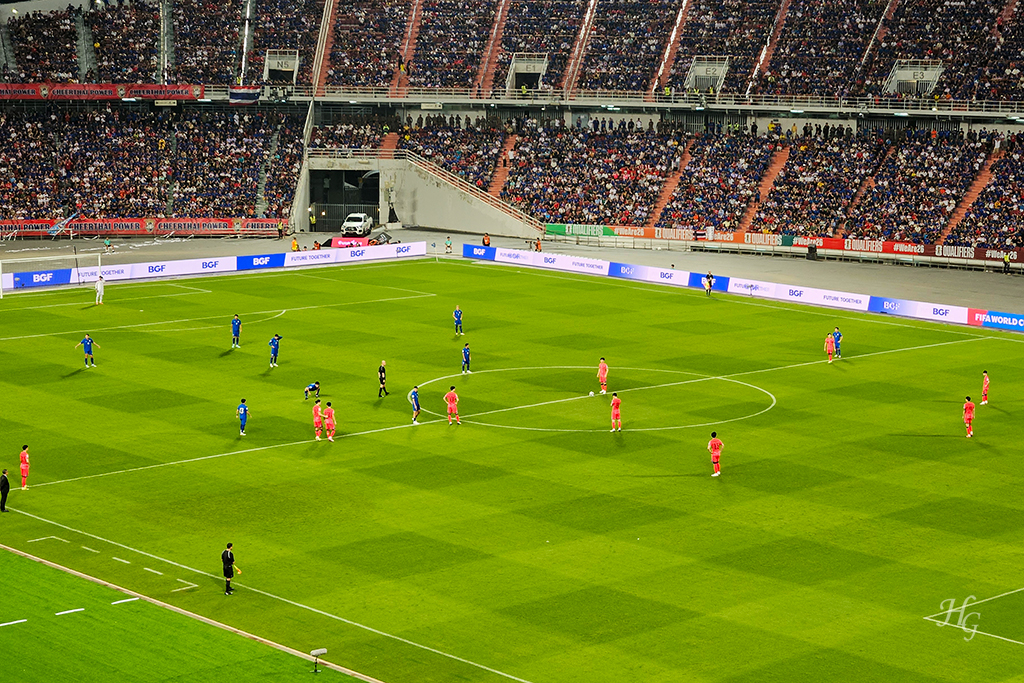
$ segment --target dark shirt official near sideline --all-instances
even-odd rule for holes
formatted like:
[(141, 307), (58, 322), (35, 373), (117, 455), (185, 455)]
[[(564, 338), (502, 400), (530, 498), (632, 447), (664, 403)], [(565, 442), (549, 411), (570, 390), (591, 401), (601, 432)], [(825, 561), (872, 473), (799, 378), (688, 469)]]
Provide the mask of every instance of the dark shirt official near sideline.
[(10, 485), (7, 473), (9, 471), (4, 468), (0, 474), (0, 512), (7, 512), (6, 507), (6, 502), (10, 489)]
[(379, 386), (378, 397), (386, 396), (390, 394), (386, 389), (386, 361), (382, 360), (379, 368), (378, 369)]
[(225, 579), (225, 594), (230, 595), (234, 592), (231, 586), (231, 581), (235, 573), (242, 574), (241, 570), (236, 566), (232, 549), (233, 544), (228, 542), (226, 548), (222, 553), (222, 557), (223, 571)]

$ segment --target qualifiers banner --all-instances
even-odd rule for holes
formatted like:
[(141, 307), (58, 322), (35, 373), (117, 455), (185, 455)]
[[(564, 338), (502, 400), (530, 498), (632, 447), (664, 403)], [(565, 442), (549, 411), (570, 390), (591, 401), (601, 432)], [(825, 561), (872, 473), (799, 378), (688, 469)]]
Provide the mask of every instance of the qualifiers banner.
[(0, 83), (0, 100), (113, 100), (125, 98), (175, 100), (196, 100), (204, 97), (204, 85), (118, 84), (86, 84), (44, 83), (20, 84)]
[(1019, 332), (1024, 331), (1024, 315), (976, 309), (971, 308), (968, 314), (968, 325), (1015, 331)]

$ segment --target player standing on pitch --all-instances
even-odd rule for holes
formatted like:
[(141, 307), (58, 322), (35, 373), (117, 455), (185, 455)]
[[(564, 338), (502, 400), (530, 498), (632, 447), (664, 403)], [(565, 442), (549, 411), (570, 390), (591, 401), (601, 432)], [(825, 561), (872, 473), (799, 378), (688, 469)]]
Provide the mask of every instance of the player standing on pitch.
[(462, 319), (463, 313), (461, 310), (459, 305), (456, 305), (453, 315), (456, 336), (463, 335), (463, 330)]
[(451, 427), (453, 416), (457, 425), (461, 425), (458, 410), (459, 397), (455, 391), (455, 387), (453, 384), (445, 395), (444, 398), (447, 408), (448, 423)]
[(277, 364), (280, 341), (282, 338), (279, 334), (275, 334), (268, 343), (271, 349), (270, 367), (278, 367), (278, 362)]
[(332, 442), (334, 441), (333, 437), (336, 429), (335, 412), (330, 401), (328, 401), (323, 412), (325, 427), (328, 437), (328, 441)]
[(989, 385), (990, 383), (989, 376), (986, 369), (983, 373), (983, 391), (982, 396), (981, 405), (986, 405), (988, 402)]
[(600, 394), (606, 394), (607, 385), (608, 366), (604, 357), (600, 358), (597, 376), (600, 384)]
[(82, 346), (84, 351), (85, 365), (88, 369), (91, 361), (92, 367), (96, 366), (93, 355), (93, 345), (97, 348), (101, 348), (99, 344), (94, 342), (94, 341), (89, 334), (85, 334), (84, 338), (74, 347)]
[(238, 315), (236, 313), (231, 321), (232, 335), (232, 348), (240, 348), (240, 332), (242, 323)]
[(967, 438), (971, 438), (973, 435), (972, 423), (975, 415), (975, 404), (971, 400), (970, 396), (967, 396), (963, 409), (963, 420), (966, 427), (966, 434)]
[(843, 336), (838, 327), (836, 326), (832, 335), (834, 342), (835, 351), (835, 355), (836, 359), (841, 359), (841, 341)]
[(30, 466), (30, 462), (28, 450), (28, 445), (26, 444), (20, 454), (20, 470), (22, 482), (21, 490), (27, 490), (27, 481), (29, 474)]
[(723, 446), (723, 442), (717, 438), (717, 432), (711, 432), (711, 439), (708, 444), (707, 448), (711, 455), (711, 459), (714, 469), (714, 473), (710, 476), (717, 477), (720, 475), (720, 457)]
[(315, 438), (317, 441), (321, 441), (322, 420), (322, 416), (320, 403), (320, 399), (316, 399), (312, 410), (315, 433)]
[(617, 431), (621, 431), (621, 424), (622, 426), (620, 407), (621, 403), (621, 399), (618, 398), (617, 393), (612, 393), (613, 397), (611, 403), (611, 418), (612, 428), (610, 431), (615, 432), (617, 427)]
[(240, 421), (240, 436), (246, 436), (245, 430), (249, 413), (249, 409), (246, 403), (246, 399), (242, 398), (239, 405), (236, 410), (236, 415)]
[(472, 374), (470, 369), (470, 365), (471, 357), (470, 347), (468, 343), (466, 343), (462, 351), (462, 364), (461, 368), (463, 374)]
[(834, 338), (832, 334), (826, 334), (825, 338), (824, 349), (828, 357), (828, 362), (830, 365), (833, 361), (833, 355), (835, 352), (835, 342)]
[(418, 385), (413, 387), (413, 388), (409, 395), (409, 400), (412, 405), (413, 410), (412, 423), (414, 426), (419, 424), (417, 419), (421, 410), (418, 392)]

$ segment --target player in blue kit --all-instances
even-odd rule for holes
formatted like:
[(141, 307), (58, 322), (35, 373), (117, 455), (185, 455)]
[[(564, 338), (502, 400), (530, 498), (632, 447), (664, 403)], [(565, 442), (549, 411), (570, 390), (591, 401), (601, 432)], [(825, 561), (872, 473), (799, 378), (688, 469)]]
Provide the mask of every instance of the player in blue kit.
[(86, 334), (82, 340), (74, 347), (82, 346), (84, 351), (86, 368), (90, 367), (90, 362), (94, 368), (96, 365), (93, 356), (93, 346), (100, 347), (90, 336), (89, 334)]
[(417, 419), (421, 409), (420, 406), (418, 391), (418, 385), (414, 386), (408, 397), (413, 408), (412, 425), (419, 425)]
[(463, 334), (462, 319), (463, 312), (461, 310), (459, 305), (456, 305), (453, 315), (455, 327), (455, 332), (457, 336)]
[(242, 398), (239, 405), (236, 410), (236, 415), (240, 421), (240, 436), (246, 436), (245, 431), (247, 420), (249, 413), (249, 409), (246, 403), (246, 399)]
[(319, 398), (320, 394), (320, 385), (319, 381), (313, 383), (306, 386), (304, 390), (305, 399), (309, 399), (310, 393), (314, 393), (315, 397)]
[(834, 341), (836, 358), (837, 359), (841, 358), (841, 354), (840, 343), (842, 339), (842, 334), (837, 326), (836, 326), (832, 335)]
[(231, 321), (232, 333), (232, 348), (240, 348), (240, 332), (242, 323), (238, 315), (236, 313)]
[(471, 374), (470, 365), (471, 356), (469, 344), (467, 343), (464, 347), (462, 351), (462, 374)]
[(268, 344), (271, 348), (270, 367), (278, 367), (277, 363), (280, 341), (283, 338), (279, 335), (275, 334)]

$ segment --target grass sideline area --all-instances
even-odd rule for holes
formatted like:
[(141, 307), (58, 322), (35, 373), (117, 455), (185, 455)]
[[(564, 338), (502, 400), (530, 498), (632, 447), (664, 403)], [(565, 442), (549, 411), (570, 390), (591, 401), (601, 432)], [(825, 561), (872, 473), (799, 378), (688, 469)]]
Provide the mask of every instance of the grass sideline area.
[[(28, 442), (33, 462), (28, 491), (13, 490), (1, 522), (3, 543), (304, 652), (326, 646), (331, 661), (390, 683), (463, 680), (544, 683), (644, 681), (1010, 681), (1024, 666), (1023, 592), (965, 609), (961, 630), (925, 620), (974, 595), (979, 601), (1024, 587), (1020, 556), (1024, 337), (611, 280), (464, 261), (416, 261), (108, 286), (105, 306), (93, 306), (91, 290), (20, 294), (0, 300), (4, 458), (16, 489), (20, 445)], [(337, 442), (315, 442), (303, 387), (315, 380), (338, 411)], [(622, 397), (623, 432), (610, 433), (608, 397), (590, 397), (601, 356), (610, 363), (609, 389)], [(966, 394), (979, 400), (982, 369), (992, 376), (991, 404), (978, 407), (974, 439), (965, 439), (960, 409)], [(218, 556), (230, 540), (243, 573), (225, 597)], [(18, 658), (45, 661), (52, 646), (45, 629), (18, 646)], [(838, 324), (844, 335), (842, 360), (825, 363), (822, 338)], [(706, 446), (712, 429), (724, 440), (721, 478), (713, 478)], [(448, 427), (442, 397), (455, 384), (464, 425)], [(95, 368), (85, 369), (77, 344), (88, 331), (98, 344)], [(420, 384), (424, 424), (413, 427), (406, 393)], [(239, 437), (235, 409), (243, 396), (252, 410), (246, 436)], [(387, 359), (389, 396), (378, 400), (376, 370)], [(242, 316), (241, 349), (231, 349), (229, 319)], [(270, 369), (268, 339), (282, 334), (279, 367)], [(4, 573), (7, 596), (18, 593), (21, 569)], [(470, 343), (473, 375), (460, 373), (461, 348)], [(452, 311), (460, 304), (466, 336), (453, 335)]]
[[(24, 682), (68, 680), (81, 681), (264, 681), (270, 679), (284, 681), (306, 680), (313, 664), (244, 637), (56, 569), (11, 552), (0, 552), (0, 582), (5, 598), (0, 614), (0, 637), (9, 656), (3, 667), (5, 679)], [(327, 668), (325, 675), (330, 680), (354, 680)]]

